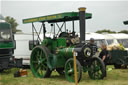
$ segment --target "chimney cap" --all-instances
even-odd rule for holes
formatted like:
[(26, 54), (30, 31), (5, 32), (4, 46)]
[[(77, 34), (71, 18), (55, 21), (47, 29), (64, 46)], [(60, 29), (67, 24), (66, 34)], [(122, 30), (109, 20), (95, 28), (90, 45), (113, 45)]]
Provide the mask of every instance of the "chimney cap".
[(79, 11), (85, 11), (87, 9), (84, 7), (80, 7), (79, 9), (78, 7)]

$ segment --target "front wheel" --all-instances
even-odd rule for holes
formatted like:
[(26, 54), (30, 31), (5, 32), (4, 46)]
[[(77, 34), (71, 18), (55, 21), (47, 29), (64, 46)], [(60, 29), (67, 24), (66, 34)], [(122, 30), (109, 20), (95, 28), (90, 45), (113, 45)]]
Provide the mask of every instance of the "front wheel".
[[(74, 62), (73, 58), (71, 58), (67, 60), (65, 66), (65, 75), (67, 80), (71, 82), (75, 82), (75, 76), (74, 72), (75, 74), (74, 67)], [(77, 72), (77, 77), (78, 83), (81, 79), (82, 75), (82, 70), (80, 62), (77, 60), (76, 59)]]
[(93, 57), (90, 64), (88, 65), (89, 71), (88, 69), (88, 73), (91, 79), (103, 79), (106, 75), (106, 70), (104, 62), (99, 58), (97, 57)]

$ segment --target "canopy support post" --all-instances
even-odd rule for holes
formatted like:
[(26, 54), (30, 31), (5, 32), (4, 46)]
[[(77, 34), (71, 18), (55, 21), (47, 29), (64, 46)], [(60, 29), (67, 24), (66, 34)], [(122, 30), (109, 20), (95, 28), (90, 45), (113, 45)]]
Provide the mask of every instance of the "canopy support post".
[(43, 24), (43, 36), (45, 40), (45, 38), (46, 28), (44, 22)]
[(74, 38), (75, 35), (74, 24), (74, 20), (72, 21), (73, 29), (72, 34)]
[(65, 33), (66, 31), (66, 22), (64, 22), (65, 24)]
[(34, 33), (33, 22), (32, 23), (32, 33), (33, 43), (33, 47), (34, 45)]
[(53, 24), (54, 28), (54, 39), (55, 37), (55, 23)]

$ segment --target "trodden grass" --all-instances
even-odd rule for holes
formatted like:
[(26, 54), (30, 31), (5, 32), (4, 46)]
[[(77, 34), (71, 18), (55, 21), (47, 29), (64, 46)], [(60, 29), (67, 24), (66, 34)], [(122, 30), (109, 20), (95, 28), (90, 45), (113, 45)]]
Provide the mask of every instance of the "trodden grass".
[[(75, 85), (75, 83), (72, 83), (66, 80), (65, 76), (59, 76), (59, 74), (58, 73), (54, 71), (51, 76), (50, 78), (41, 79), (37, 78), (34, 77), (29, 69), (27, 70), (28, 72), (28, 76), (26, 77), (20, 77), (14, 78), (13, 75), (16, 70), (19, 70), (17, 69), (11, 69), (10, 71), (6, 71), (2, 73), (0, 73), (0, 85)], [(128, 69), (114, 69), (112, 70), (107, 72), (107, 77), (102, 80), (91, 80), (89, 77), (87, 72), (82, 74), (82, 79), (79, 83), (78, 85), (128, 85)], [(113, 68), (113, 66), (109, 66), (108, 68), (111, 68), (109, 67)]]

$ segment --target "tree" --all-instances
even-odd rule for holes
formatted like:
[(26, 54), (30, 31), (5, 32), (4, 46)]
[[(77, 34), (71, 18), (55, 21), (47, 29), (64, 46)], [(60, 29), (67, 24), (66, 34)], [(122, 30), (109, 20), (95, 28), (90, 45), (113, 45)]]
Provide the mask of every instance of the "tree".
[(117, 33), (123, 33), (128, 34), (128, 30), (121, 30), (121, 31)]
[(7, 16), (6, 18), (5, 16), (5, 21), (11, 24), (13, 34), (14, 33), (21, 31), (20, 32), (22, 31), (18, 29), (17, 28), (18, 24), (14, 18), (9, 16)]
[(104, 33), (117, 33), (114, 31), (110, 31), (112, 30), (103, 29), (105, 30), (99, 30), (95, 32), (97, 33), (101, 33), (99, 34)]

